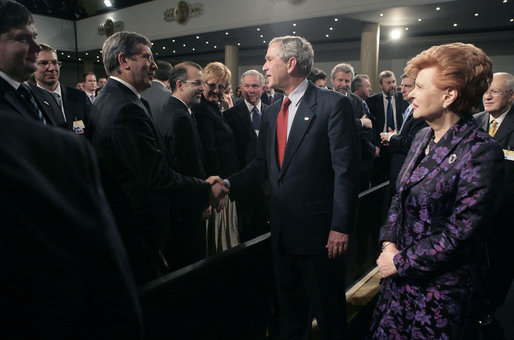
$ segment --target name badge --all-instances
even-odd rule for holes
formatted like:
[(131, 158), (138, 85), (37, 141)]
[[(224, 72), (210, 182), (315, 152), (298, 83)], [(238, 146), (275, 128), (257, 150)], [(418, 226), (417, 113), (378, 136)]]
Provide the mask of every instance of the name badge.
[(505, 159), (507, 160), (514, 161), (514, 150), (511, 150), (503, 149)]
[(77, 121), (73, 121), (73, 131), (77, 134), (84, 134), (85, 125), (84, 124), (82, 120), (75, 120)]

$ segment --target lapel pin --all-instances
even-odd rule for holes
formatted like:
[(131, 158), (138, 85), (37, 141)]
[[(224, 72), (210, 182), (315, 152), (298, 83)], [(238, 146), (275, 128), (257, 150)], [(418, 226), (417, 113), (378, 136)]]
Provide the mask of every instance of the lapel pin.
[(457, 158), (457, 155), (455, 154), (451, 154), (449, 158), (449, 164), (450, 164), (454, 163)]
[(44, 104), (48, 106), (50, 105), (45, 99)]
[(306, 117), (308, 116), (304, 117), (304, 120), (307, 121), (311, 118), (310, 117)]

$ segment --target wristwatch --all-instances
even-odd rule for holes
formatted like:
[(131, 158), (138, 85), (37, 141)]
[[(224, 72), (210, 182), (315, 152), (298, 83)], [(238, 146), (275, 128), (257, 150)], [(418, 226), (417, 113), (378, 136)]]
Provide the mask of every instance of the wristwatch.
[(385, 241), (383, 242), (382, 243), (381, 248), (382, 250), (390, 244), (393, 242), (389, 241)]

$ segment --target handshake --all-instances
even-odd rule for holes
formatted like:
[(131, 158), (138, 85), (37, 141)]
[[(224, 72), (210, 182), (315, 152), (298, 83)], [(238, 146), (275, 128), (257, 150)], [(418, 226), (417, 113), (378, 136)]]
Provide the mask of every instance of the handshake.
[(223, 179), (222, 179), (218, 176), (212, 176), (206, 179), (206, 180), (211, 186), (210, 196), (210, 200), (211, 204), (217, 206), (225, 197), (229, 193), (229, 189)]

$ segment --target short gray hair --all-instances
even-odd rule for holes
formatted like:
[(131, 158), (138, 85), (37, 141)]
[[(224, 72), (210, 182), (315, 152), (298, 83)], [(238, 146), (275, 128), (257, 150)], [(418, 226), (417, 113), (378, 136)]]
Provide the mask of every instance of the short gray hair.
[(497, 72), (493, 74), (493, 79), (496, 75), (497, 76), (505, 77), (506, 79), (507, 90), (512, 91), (514, 91), (514, 76), (511, 74), (504, 72)]
[(340, 63), (333, 68), (331, 72), (331, 79), (334, 79), (336, 75), (337, 72), (342, 72), (347, 74), (350, 73), (353, 79), (354, 73), (354, 69), (350, 64), (344, 63)]
[(394, 77), (395, 77), (395, 75), (392, 71), (386, 70), (385, 70), (381, 72), (380, 73), (378, 77), (379, 84), (383, 84), (382, 83), (383, 78)]
[(305, 38), (297, 36), (283, 36), (279, 37), (275, 37), (270, 41), (269, 46), (275, 43), (279, 42), (280, 46), (278, 50), (278, 54), (281, 59), (286, 62), (293, 57), (297, 59), (297, 68), (301, 75), (307, 77), (311, 72), (314, 61), (314, 52), (312, 46)]
[(123, 52), (129, 58), (133, 57), (138, 51), (139, 43), (149, 47), (151, 46), (151, 42), (143, 35), (133, 32), (122, 31), (116, 33), (108, 38), (104, 43), (102, 49), (103, 62), (105, 70), (108, 76), (114, 75), (119, 72), (119, 66), (118, 55)]
[(265, 85), (265, 80), (263, 74), (258, 71), (254, 69), (250, 69), (243, 73), (241, 77), (240, 82), (241, 83), (243, 82), (243, 78), (248, 75), (258, 75), (258, 78), (261, 83), (261, 87)]
[(353, 92), (358, 88), (362, 87), (362, 83), (363, 83), (362, 79), (368, 79), (369, 82), (369, 76), (365, 74), (357, 74), (352, 80), (351, 87), (351, 91)]

